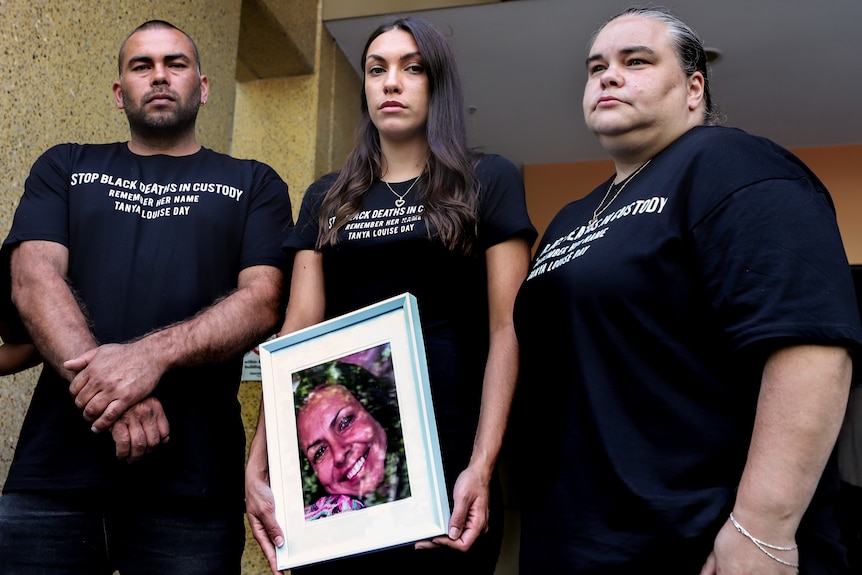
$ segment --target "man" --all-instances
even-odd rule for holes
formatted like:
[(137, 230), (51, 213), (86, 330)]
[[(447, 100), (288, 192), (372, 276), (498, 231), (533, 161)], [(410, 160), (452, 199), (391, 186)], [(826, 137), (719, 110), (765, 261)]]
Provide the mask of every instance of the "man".
[(688, 26), (671, 15), (656, 9), (631, 9), (612, 19), (597, 34), (589, 48), (583, 106), (586, 123), (615, 163), (616, 175), (585, 198), (565, 206), (549, 226), (516, 304), (515, 320), (522, 354), (518, 436), (529, 459), (521, 468), (541, 471), (525, 486), (520, 573), (636, 574), (734, 574), (844, 573), (847, 568), (829, 500), (837, 483), (830, 457), (847, 400), (851, 370), (850, 351), (859, 352), (862, 337), (850, 274), (828, 191), (798, 159), (770, 141), (714, 125), (703, 45)]
[(292, 221), (286, 185), (270, 167), (257, 162), (234, 159), (199, 146), (195, 134), (196, 112), (208, 99), (208, 78), (201, 74), (197, 47), (188, 35), (165, 21), (149, 21), (138, 28), (124, 41), (119, 54), (119, 80), (112, 85), (117, 107), (125, 111), (131, 129), (129, 142), (103, 145), (59, 145), (46, 152), (34, 165), (4, 249), (12, 251), (13, 299), (46, 364), (27, 414), (0, 504), (0, 573), (107, 573), (238, 574), (244, 539), (243, 476), (244, 436), (237, 398), (242, 353), (273, 332), (281, 318), (284, 259), (280, 247)]

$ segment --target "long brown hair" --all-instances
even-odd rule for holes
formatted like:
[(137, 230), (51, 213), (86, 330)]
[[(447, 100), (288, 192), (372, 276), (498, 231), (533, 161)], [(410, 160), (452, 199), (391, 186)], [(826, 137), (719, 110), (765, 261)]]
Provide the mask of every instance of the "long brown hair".
[[(429, 154), (419, 187), (419, 198), (425, 205), (424, 215), (430, 233), (434, 233), (450, 249), (461, 249), (468, 253), (477, 235), (478, 182), (474, 172), (479, 156), (468, 151), (466, 143), (466, 128), (463, 92), (454, 54), (443, 36), (426, 20), (415, 17), (396, 17), (381, 24), (369, 37), (362, 54), (361, 66), (363, 70), (369, 46), (379, 35), (394, 29), (405, 30), (413, 36), (423, 60), (429, 87), (429, 109), (426, 130)], [(337, 243), (337, 232), (360, 210), (364, 196), (382, 173), (382, 157), (379, 134), (371, 121), (363, 82), (361, 101), (362, 116), (356, 130), (355, 145), (335, 181), (325, 194), (321, 206), (317, 249)]]

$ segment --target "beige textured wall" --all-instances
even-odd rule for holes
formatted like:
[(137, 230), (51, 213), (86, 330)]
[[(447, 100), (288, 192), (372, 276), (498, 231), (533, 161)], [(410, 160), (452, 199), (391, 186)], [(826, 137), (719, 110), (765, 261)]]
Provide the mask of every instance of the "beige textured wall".
[[(199, 115), (198, 138), (204, 146), (239, 157), (256, 158), (271, 165), (288, 182), (296, 216), (304, 189), (319, 175), (339, 167), (352, 143), (352, 133), (358, 114), (359, 80), (320, 22), (320, 0), (142, 0), (134, 3), (103, 0), (0, 0), (0, 67), (5, 77), (0, 99), (0, 236), (5, 237), (31, 165), (44, 150), (58, 142), (108, 142), (128, 139), (126, 117), (112, 104), (111, 85), (116, 78), (116, 60), (119, 44), (137, 24), (153, 18), (168, 20), (189, 33), (197, 41), (205, 74), (210, 78), (210, 99)], [(5, 480), (19, 430), (40, 368), (0, 378), (0, 485)], [(270, 63), (273, 58), (288, 58), (299, 75), (256, 79), (247, 62)], [(248, 433), (252, 432), (256, 421), (260, 383), (244, 382), (240, 391)], [(248, 538), (243, 573), (253, 575), (269, 573), (255, 542)], [(270, 34), (283, 37), (283, 42), (262, 46), (247, 42), (264, 26)], [(242, 32), (241, 24), (253, 27)]]
[[(352, 144), (353, 130), (358, 119), (360, 81), (333, 39), (322, 25), (318, 8), (309, 11), (310, 0), (258, 0), (265, 4), (272, 3), (272, 16), (287, 30), (286, 22), (303, 33), (293, 45), (297, 52), (310, 52), (307, 43), (311, 42), (309, 73), (244, 81), (237, 84), (232, 152), (234, 156), (256, 158), (269, 164), (287, 181), (296, 218), (304, 191), (320, 175), (339, 168)], [(258, 55), (248, 55), (248, 58), (283, 58), (283, 54), (277, 51)]]

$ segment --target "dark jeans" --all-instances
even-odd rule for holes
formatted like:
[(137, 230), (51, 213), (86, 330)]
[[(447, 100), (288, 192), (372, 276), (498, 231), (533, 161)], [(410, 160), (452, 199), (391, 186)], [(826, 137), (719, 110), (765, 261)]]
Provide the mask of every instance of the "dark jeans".
[(0, 498), (0, 575), (74, 574), (87, 575), (111, 575), (116, 569), (123, 575), (239, 575), (244, 541), (244, 519), (242, 513), (182, 503), (172, 505), (151, 501), (144, 503), (132, 497), (110, 505), (109, 500), (96, 494), (64, 493), (31, 493), (7, 493)]

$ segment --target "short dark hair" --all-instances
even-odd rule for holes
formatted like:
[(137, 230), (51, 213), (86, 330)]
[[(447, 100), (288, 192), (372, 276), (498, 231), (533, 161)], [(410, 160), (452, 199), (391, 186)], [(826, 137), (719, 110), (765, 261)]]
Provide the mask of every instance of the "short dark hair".
[(201, 72), (201, 62), (198, 49), (196, 44), (189, 34), (176, 26), (164, 20), (149, 20), (136, 28), (128, 35), (121, 45), (118, 54), (118, 73), (122, 77), (123, 59), (123, 52), (128, 41), (133, 35), (141, 31), (153, 29), (170, 29), (179, 31), (188, 39), (192, 46), (195, 60), (199, 75)]

